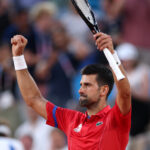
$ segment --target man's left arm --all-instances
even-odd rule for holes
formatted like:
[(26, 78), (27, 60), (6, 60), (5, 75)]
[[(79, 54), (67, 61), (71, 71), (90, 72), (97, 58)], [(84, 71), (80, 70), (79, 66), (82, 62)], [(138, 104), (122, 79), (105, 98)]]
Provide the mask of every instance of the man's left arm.
[[(122, 114), (125, 115), (130, 111), (131, 105), (131, 94), (130, 85), (128, 80), (124, 69), (122, 65), (120, 64), (119, 63), (119, 67), (121, 71), (124, 76), (124, 78), (118, 81), (114, 72), (112, 68), (112, 70), (114, 77), (115, 83), (117, 87), (118, 92), (117, 97), (117, 104)], [(101, 51), (103, 51), (107, 47), (113, 56), (115, 52), (113, 46), (112, 38), (108, 35), (100, 32), (100, 33), (95, 34), (94, 37), (96, 41), (97, 48)]]
[(117, 104), (122, 114), (125, 115), (130, 111), (131, 107), (131, 92), (130, 85), (128, 80), (124, 69), (122, 65), (119, 65), (119, 67), (121, 71), (125, 77), (125, 78), (119, 81), (117, 81), (115, 74), (114, 76), (115, 84), (116, 84), (118, 92), (117, 97)]

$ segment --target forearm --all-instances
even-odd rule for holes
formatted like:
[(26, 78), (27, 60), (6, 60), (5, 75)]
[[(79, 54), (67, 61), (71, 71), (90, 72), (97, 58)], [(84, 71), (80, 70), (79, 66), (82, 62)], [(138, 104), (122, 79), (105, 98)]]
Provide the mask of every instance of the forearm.
[[(117, 86), (118, 93), (117, 96), (117, 103), (119, 107), (121, 112), (123, 113), (121, 114), (127, 114), (129, 112), (131, 105), (131, 96), (130, 85), (125, 71), (122, 65), (121, 64), (120, 60), (116, 52), (113, 50), (112, 52), (113, 58), (110, 59), (114, 59), (116, 63), (115, 62), (112, 66), (111, 61), (109, 61), (110, 66), (112, 69), (113, 74), (116, 86)], [(122, 78), (119, 79), (118, 76), (119, 75), (118, 72), (116, 72), (113, 65), (119, 66), (118, 67), (122, 75)]]
[[(120, 95), (122, 97), (128, 96), (129, 94), (129, 97), (131, 92), (130, 89), (130, 85), (125, 71), (122, 65), (121, 66), (121, 62), (118, 56), (116, 51), (113, 50), (112, 53), (114, 61), (115, 59), (116, 64), (121, 72), (121, 73), (123, 76), (121, 80), (117, 80), (117, 77), (115, 77), (119, 74), (116, 73), (115, 75), (115, 73), (112, 66), (110, 65), (112, 68), (112, 70), (116, 86), (117, 86), (118, 91), (118, 95)], [(111, 62), (112, 61), (108, 62), (111, 63)]]
[(125, 78), (122, 79), (118, 81), (115, 74), (114, 74), (113, 70), (112, 70), (114, 77), (115, 82), (117, 89), (118, 93), (117, 94), (117, 103), (119, 107), (121, 112), (124, 116), (126, 114), (130, 111), (131, 105), (131, 91), (129, 82), (125, 72), (125, 70), (124, 70), (122, 65), (119, 65), (119, 68), (125, 77)]
[(27, 69), (23, 69), (25, 70), (16, 71), (18, 85), (24, 100), (26, 104), (34, 109), (38, 114), (46, 119), (47, 119), (46, 106), (47, 101), (44, 99), (39, 90), (35, 82), (32, 77), (29, 73)]
[(27, 69), (22, 70), (16, 71), (17, 79), (18, 84), (22, 95), (23, 97), (23, 98), (27, 104), (32, 105), (32, 100), (39, 97), (40, 98), (42, 97), (40, 92), (38, 88), (33, 79), (29, 73)]
[(126, 74), (124, 69), (122, 65), (119, 65), (119, 69), (120, 69), (122, 73), (125, 77), (124, 79), (118, 81), (116, 78), (117, 77), (114, 77), (116, 86), (117, 86), (118, 94), (120, 97), (124, 97), (124, 98), (132, 96), (131, 95), (130, 85)]

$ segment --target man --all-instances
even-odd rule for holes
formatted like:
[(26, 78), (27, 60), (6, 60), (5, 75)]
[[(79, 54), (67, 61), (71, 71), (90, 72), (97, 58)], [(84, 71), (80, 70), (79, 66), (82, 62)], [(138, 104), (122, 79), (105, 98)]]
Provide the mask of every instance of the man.
[[(58, 107), (44, 99), (34, 81), (27, 70), (27, 67), (23, 55), (23, 51), (27, 43), (27, 39), (20, 35), (16, 35), (11, 39), (12, 47), (13, 58), (19, 86), (23, 97), (26, 103), (36, 111), (36, 112), (47, 120), (47, 124), (57, 127), (63, 131), (64, 131), (67, 136), (68, 140), (68, 146), (69, 150), (124, 150), (128, 142), (129, 133), (131, 121), (131, 99), (130, 86), (124, 70), (120, 63), (118, 64), (121, 71), (124, 76), (121, 80), (117, 80), (117, 75), (114, 70), (112, 64), (110, 64), (114, 75), (114, 79), (118, 90), (117, 100), (115, 105), (111, 110), (110, 106), (107, 106), (107, 97), (110, 92), (113, 85), (113, 78), (110, 70), (105, 67), (102, 67), (98, 65), (90, 65), (86, 67), (82, 70), (82, 78), (80, 83), (81, 87), (79, 91), (80, 97), (80, 104), (88, 109), (87, 110), (86, 114), (79, 112)], [(100, 51), (106, 48), (114, 55), (115, 53), (113, 46), (111, 37), (105, 34), (101, 33), (96, 33), (94, 37), (97, 46)], [(116, 63), (120, 59), (115, 57)]]
[(11, 133), (11, 131), (9, 125), (8, 126), (7, 122), (0, 120), (0, 150), (24, 150), (22, 143), (18, 140), (16, 139), (14, 139), (10, 137)]

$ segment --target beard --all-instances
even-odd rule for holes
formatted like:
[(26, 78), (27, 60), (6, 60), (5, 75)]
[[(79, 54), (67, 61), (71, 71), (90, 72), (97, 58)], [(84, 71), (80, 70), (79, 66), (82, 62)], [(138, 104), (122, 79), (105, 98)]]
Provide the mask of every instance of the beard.
[(79, 104), (81, 107), (89, 107), (87, 106), (91, 105), (91, 103), (86, 95), (80, 95)]
[(99, 97), (96, 101), (92, 101), (87, 95), (81, 94), (79, 100), (79, 105), (82, 107), (90, 108), (91, 107), (98, 104), (100, 100), (100, 99)]

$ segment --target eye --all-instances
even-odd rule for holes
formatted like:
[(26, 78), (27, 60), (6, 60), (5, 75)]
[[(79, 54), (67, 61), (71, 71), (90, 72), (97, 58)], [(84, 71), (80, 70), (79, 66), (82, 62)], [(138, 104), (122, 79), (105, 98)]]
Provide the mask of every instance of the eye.
[(90, 83), (86, 83), (83, 85), (87, 86), (91, 86), (91, 84)]

